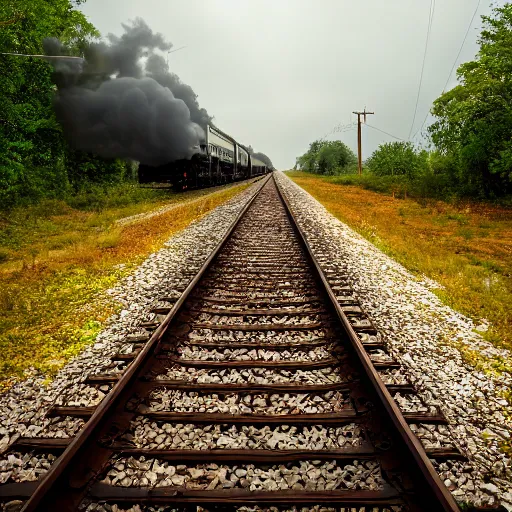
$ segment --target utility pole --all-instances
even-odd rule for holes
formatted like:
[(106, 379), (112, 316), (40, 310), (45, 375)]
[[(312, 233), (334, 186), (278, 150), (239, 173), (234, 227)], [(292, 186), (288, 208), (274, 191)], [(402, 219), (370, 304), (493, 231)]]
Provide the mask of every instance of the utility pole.
[(365, 107), (363, 112), (356, 111), (352, 114), (357, 114), (358, 118), (358, 174), (361, 175), (362, 173), (362, 152), (361, 131), (361, 116), (365, 117), (364, 118), (364, 123), (366, 123), (366, 116), (375, 114), (372, 112), (367, 112)]

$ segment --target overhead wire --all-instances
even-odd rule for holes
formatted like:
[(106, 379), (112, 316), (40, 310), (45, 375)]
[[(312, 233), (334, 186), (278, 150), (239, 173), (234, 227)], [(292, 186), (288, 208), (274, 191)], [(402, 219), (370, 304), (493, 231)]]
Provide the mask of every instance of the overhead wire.
[[(442, 92), (445, 92), (453, 72), (461, 53), (463, 49), (475, 17), (481, 3), (481, 0), (478, 0), (477, 5), (474, 11), (463, 40), (456, 57), (452, 66), (444, 87)], [(414, 139), (423, 128), (430, 112), (430, 108), (426, 114), (422, 124), (416, 132), (413, 137)]]
[(327, 133), (318, 140), (325, 140), (328, 136), (333, 134), (336, 133), (344, 133), (349, 131), (353, 129), (357, 126), (357, 123), (353, 123), (343, 124), (339, 123), (341, 124), (336, 125), (331, 131)]
[(443, 89), (443, 92), (445, 92), (447, 86), (452, 75), (454, 69), (462, 51), (466, 41), (468, 35), (481, 2), (481, 0), (478, 0), (477, 6), (476, 7), (474, 11), (470, 22), (467, 29), (462, 43), (460, 47), (452, 67), (451, 69), (445, 85)]
[(431, 0), (430, 6), (429, 19), (427, 30), (427, 34), (426, 38), (422, 64), (417, 96), (413, 119), (411, 125), (408, 137), (410, 140), (411, 135), (414, 125), (417, 113), (422, 84), (427, 53), (428, 49), (428, 45), (431, 31), (435, 8), (435, 0)]
[(403, 141), (403, 139), (392, 134), (388, 132), (374, 126), (367, 123), (366, 122), (366, 126), (390, 136), (398, 140)]

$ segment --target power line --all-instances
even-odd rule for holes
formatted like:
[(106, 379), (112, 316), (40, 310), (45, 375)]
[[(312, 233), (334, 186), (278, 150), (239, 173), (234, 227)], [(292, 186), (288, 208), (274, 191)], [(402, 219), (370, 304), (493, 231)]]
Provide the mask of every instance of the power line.
[(65, 59), (69, 60), (70, 59), (83, 61), (85, 60), (81, 57), (75, 56), (53, 55), (28, 54), (2, 52), (1, 52), (0, 53), (1, 55), (20, 56), (28, 57), (32, 57), (46, 59)]
[(353, 123), (343, 124), (339, 123), (341, 124), (336, 125), (331, 131), (327, 133), (318, 140), (324, 140), (330, 135), (336, 133), (344, 133), (350, 131), (356, 127), (358, 123)]
[(169, 58), (169, 54), (172, 53), (179, 51), (185, 48), (187, 48), (187, 46), (182, 46), (182, 47), (172, 50), (167, 51), (167, 61), (166, 59), (167, 66), (168, 68)]
[[(478, 0), (477, 5), (474, 11), (470, 22), (467, 29), (463, 40), (456, 57), (449, 74), (442, 92), (444, 93), (452, 75), (454, 69), (457, 63), (466, 41), (468, 35), (481, 2), (481, 0)], [(430, 108), (426, 114), (422, 124), (416, 132), (413, 137), (414, 139), (423, 128), (430, 112)]]
[(443, 89), (443, 93), (444, 92), (448, 84), (454, 69), (459, 58), (466, 41), (468, 35), (475, 17), (480, 5), (481, 1), (482, 0), (478, 0), (478, 2), (466, 32), (462, 43), (458, 53), (451, 69), (445, 85)]
[(430, 8), (429, 19), (427, 30), (427, 34), (425, 44), (424, 52), (419, 84), (415, 107), (414, 114), (408, 138), (410, 139), (416, 118), (419, 101), (420, 96), (423, 77), (425, 64), (431, 30), (435, 7), (435, 0), (431, 0)]
[(402, 141), (404, 140), (392, 134), (374, 126), (370, 125), (367, 122), (366, 125), (367, 126), (376, 130), (392, 137), (398, 140)]

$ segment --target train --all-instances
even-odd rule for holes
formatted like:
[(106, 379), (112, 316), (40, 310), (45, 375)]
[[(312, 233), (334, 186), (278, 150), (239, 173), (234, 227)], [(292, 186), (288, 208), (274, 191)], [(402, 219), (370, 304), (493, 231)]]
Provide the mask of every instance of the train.
[(196, 148), (196, 153), (189, 159), (179, 160), (159, 166), (154, 166), (139, 164), (138, 171), (138, 179), (140, 184), (155, 183), (170, 183), (176, 191), (209, 187), (263, 175), (273, 171), (266, 163), (253, 156), (247, 147), (239, 143), (233, 138), (216, 127), (212, 124), (207, 124), (205, 132), (205, 139)]

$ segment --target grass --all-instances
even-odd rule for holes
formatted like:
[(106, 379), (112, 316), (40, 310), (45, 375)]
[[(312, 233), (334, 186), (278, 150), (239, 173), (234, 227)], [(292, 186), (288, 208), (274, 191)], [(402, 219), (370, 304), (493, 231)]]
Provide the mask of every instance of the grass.
[[(484, 203), (461, 202), (452, 204), (435, 200), (417, 202), (411, 199), (398, 199), (391, 196), (367, 190), (357, 186), (338, 184), (335, 179), (296, 171), (287, 173), (289, 177), (319, 200), (331, 213), (357, 231), (416, 275), (424, 274), (440, 283), (444, 287), (434, 291), (444, 303), (479, 322), (487, 318), (492, 326), (481, 335), (497, 347), (512, 349), (512, 223), (512, 209)], [(512, 371), (512, 361), (485, 358), (460, 345), (456, 346), (468, 362), (486, 372)]]
[[(48, 376), (53, 374), (95, 338), (107, 319), (119, 306), (102, 293), (127, 275), (149, 254), (159, 249), (169, 237), (246, 188), (247, 184), (241, 184), (177, 194), (160, 190), (135, 192), (126, 196), (121, 203), (115, 197), (98, 205), (98, 200), (93, 206), (82, 198), (77, 208), (58, 201), (47, 201), (36, 206), (5, 212), (0, 215), (0, 390), (5, 389), (34, 369)], [(125, 217), (151, 211), (166, 205), (173, 205), (172, 210), (119, 226), (116, 221)]]

